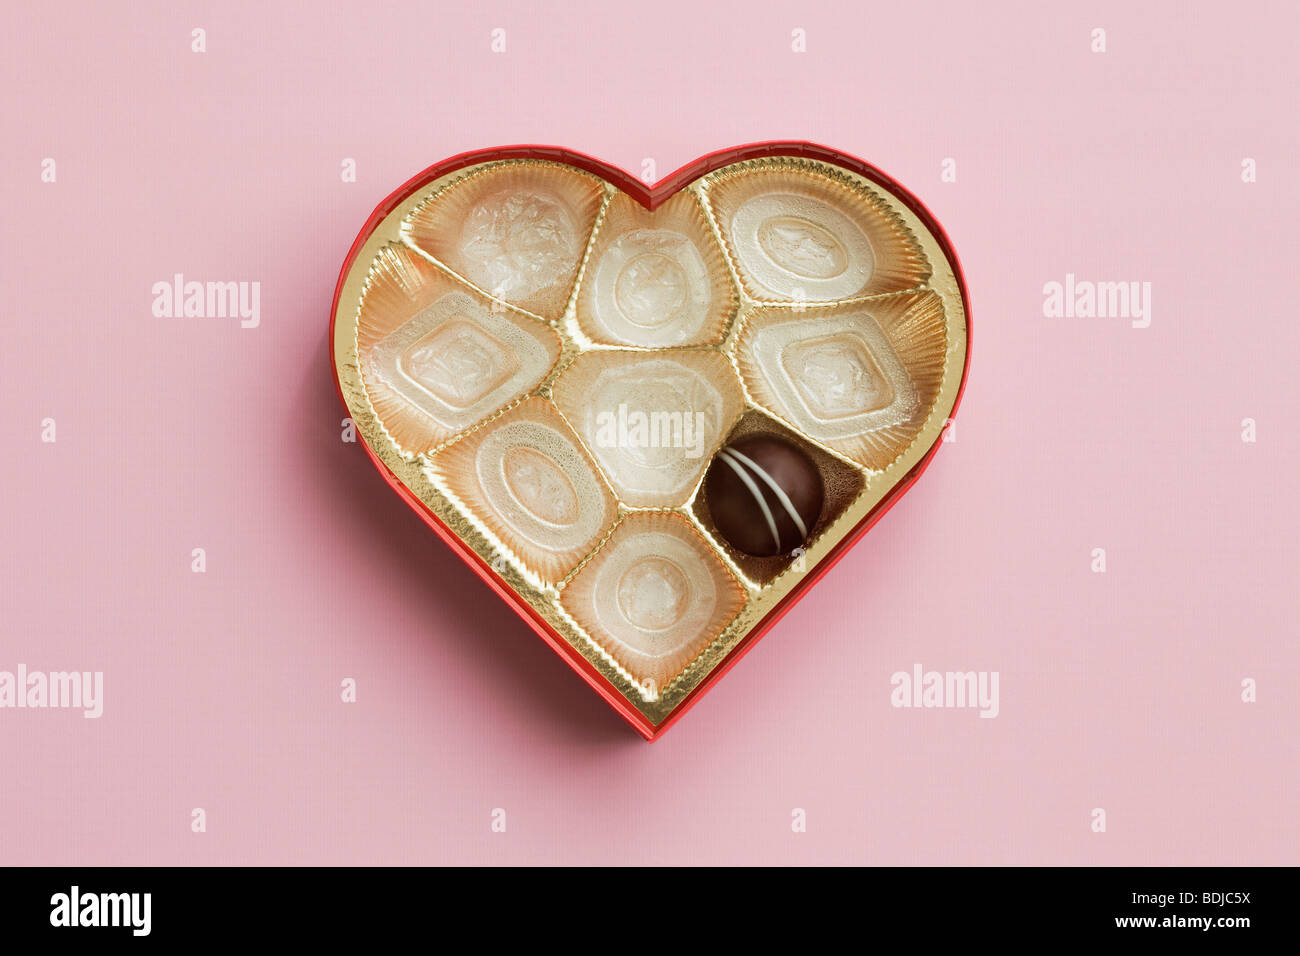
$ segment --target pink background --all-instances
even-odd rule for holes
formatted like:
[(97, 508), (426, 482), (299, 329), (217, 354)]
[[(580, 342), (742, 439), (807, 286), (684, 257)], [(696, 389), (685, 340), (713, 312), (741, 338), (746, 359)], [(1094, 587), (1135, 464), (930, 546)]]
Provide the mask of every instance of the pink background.
[[(1298, 475), (1295, 223), (1300, 215), (1294, 6), (1239, 3), (1202, 17), (1180, 4), (1007, 5), (1001, 14), (967, 5), (690, 3), (568, 4), (549, 14), (525, 4), (285, 5), (246, 4), (7, 5), (2, 168), (6, 329), (2, 669), (103, 670), (105, 714), (0, 709), (0, 862), (31, 864), (722, 862), (1296, 864)], [(867, 159), (915, 191), (947, 228), (966, 269), (974, 311), (973, 364), (957, 434), (916, 488), (661, 742), (644, 744), (389, 491), (357, 445), (343, 444), (325, 337), (337, 271), (359, 227), (382, 197), (429, 163), (467, 149), (524, 141), (569, 146), (637, 172), (653, 156), (661, 176), (703, 153), (757, 139), (807, 138)], [(891, 708), (889, 676), (920, 662), (926, 669), (999, 671), (1002, 714)], [(150, 286), (172, 276), (262, 283), (262, 321), (153, 318)], [(1043, 317), (1043, 284), (1078, 278), (1152, 282), (1153, 323)], [(358, 703), (339, 702), (342, 678), (358, 680)], [(1106, 28), (1109, 52), (1089, 52), (1092, 28)], [(507, 29), (507, 53), (489, 51), (491, 28)], [(1090, 571), (1092, 548), (1107, 549), (1108, 573)], [(207, 810), (207, 833), (190, 832), (191, 808)], [(207, 29), (207, 53), (190, 52), (193, 27)], [(1258, 183), (1241, 182), (1242, 158), (1258, 161)], [(57, 443), (40, 443), (43, 418), (57, 419)], [(1240, 701), (1242, 679), (1258, 681), (1258, 703)], [(194, 547), (207, 549), (207, 573), (190, 572)], [(957, 160), (958, 182), (940, 182), (943, 158)], [(1107, 810), (1108, 832), (1091, 832), (1092, 808)], [(341, 182), (340, 163), (355, 158), (359, 182)], [(40, 181), (44, 157), (57, 160), (57, 183)], [(794, 807), (807, 810), (807, 833), (791, 832)], [(1240, 440), (1245, 417), (1258, 421), (1258, 442)], [(807, 53), (791, 52), (793, 28), (807, 31)], [(496, 807), (507, 810), (507, 833), (489, 830)]]

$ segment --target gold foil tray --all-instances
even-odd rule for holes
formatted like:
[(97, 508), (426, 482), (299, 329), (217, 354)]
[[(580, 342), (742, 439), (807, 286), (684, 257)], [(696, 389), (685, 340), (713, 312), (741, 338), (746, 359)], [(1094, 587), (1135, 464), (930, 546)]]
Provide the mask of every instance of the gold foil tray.
[[(341, 392), (366, 446), (392, 479), (480, 569), (647, 736), (653, 736), (740, 647), (821, 572), (927, 462), (957, 401), (966, 363), (966, 308), (955, 262), (919, 204), (850, 163), (811, 159), (793, 143), (789, 153), (737, 160), (652, 193), (591, 161), (520, 157), (470, 162), (398, 196), (358, 244), (342, 278), (335, 309), (333, 351)], [(826, 503), (805, 547), (773, 559), (745, 556), (716, 532), (701, 481), (712, 458), (727, 441), (758, 431), (776, 433), (803, 447), (822, 477)], [(671, 442), (637, 444), (635, 410), (653, 409)]]

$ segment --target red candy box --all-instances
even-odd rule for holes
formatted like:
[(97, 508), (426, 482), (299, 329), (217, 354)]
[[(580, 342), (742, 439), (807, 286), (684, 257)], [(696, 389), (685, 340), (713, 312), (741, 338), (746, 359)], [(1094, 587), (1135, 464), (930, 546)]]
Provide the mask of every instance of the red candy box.
[(934, 456), (957, 405), (969, 363), (969, 309), (960, 268), (944, 233), (917, 199), (868, 164), (812, 143), (764, 143), (711, 154), (651, 186), (597, 160), (557, 148), (508, 147), (458, 155), (422, 172), (386, 199), (365, 223), (344, 264), (334, 299), (330, 344), (339, 392), (367, 452), (389, 484), (558, 654), (648, 740), (662, 734), (767, 632), (915, 481)]

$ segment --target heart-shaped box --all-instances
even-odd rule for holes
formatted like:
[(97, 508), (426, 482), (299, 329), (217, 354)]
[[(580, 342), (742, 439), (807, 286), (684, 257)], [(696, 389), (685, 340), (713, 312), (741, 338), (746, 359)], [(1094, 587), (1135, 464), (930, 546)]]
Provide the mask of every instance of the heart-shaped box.
[[(339, 393), (369, 456), (390, 485), (477, 574), (648, 740), (658, 737), (715, 683), (906, 492), (933, 458), (959, 401), (969, 363), (968, 304), (960, 267), (941, 228), (920, 202), (873, 166), (809, 142), (774, 142), (724, 150), (697, 160), (652, 187), (593, 158), (551, 147), (506, 147), (463, 154), (429, 167), (389, 196), (366, 221), (343, 266), (333, 302), (331, 349)], [(806, 524), (784, 487), (739, 450), (753, 439), (794, 448), (819, 487)], [(762, 540), (768, 527), (776, 554), (756, 550), (721, 519), (736, 510), (710, 476), (713, 464), (737, 475)]]

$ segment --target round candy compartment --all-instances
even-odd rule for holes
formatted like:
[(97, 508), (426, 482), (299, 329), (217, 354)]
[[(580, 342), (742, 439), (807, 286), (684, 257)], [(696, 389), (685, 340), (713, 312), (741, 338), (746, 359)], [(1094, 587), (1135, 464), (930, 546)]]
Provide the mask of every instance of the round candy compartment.
[(649, 701), (683, 678), (765, 589), (807, 569), (804, 547), (770, 559), (744, 555), (718, 534), (700, 487), (717, 449), (743, 435), (771, 431), (804, 449), (821, 475), (826, 502), (805, 546), (810, 552), (881, 471), (908, 448), (932, 413), (946, 367), (946, 320), (942, 299), (926, 287), (931, 267), (915, 238), (883, 197), (830, 165), (777, 158), (741, 163), (705, 175), (652, 211), (585, 172), (551, 161), (509, 160), (474, 167), (424, 196), (402, 222), (401, 243), (388, 245), (372, 262), (358, 314), (356, 345), (361, 377), (376, 418), (401, 452), (420, 459), (431, 484), (465, 516), (468, 543), (496, 568), (507, 567), (566, 620)]

